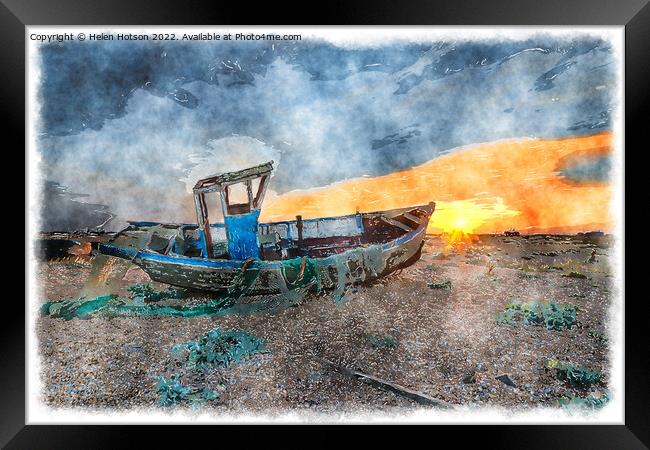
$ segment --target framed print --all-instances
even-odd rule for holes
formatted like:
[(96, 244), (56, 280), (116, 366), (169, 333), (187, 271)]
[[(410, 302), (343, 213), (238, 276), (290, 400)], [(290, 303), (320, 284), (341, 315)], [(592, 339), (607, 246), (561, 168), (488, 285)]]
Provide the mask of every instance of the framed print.
[(572, 4), (561, 17), (551, 6), (512, 9), (504, 2), (455, 2), (458, 17), (438, 5), (404, 5), (389, 18), (337, 20), (338, 25), (216, 25), (224, 16), (169, 16), (133, 5), (102, 15), (77, 8), (67, 10), (35, 3), (3, 5), (9, 72), (3, 93), (17, 131), (24, 116), (26, 168), (25, 307), (14, 314), (26, 320), (6, 341), (10, 360), (14, 369), (3, 374), (14, 413), (2, 438), (9, 448), (42, 447), (44, 433), (61, 434), (60, 445), (94, 446), (99, 432), (105, 446), (116, 447), (109, 434), (123, 425), (250, 424), (410, 424), (479, 426), (505, 446), (571, 446), (643, 448), (649, 437), (643, 423), (647, 389), (636, 343), (641, 317), (625, 314), (625, 144), (636, 132), (645, 91), (643, 76), (649, 8), (641, 1), (610, 10)]

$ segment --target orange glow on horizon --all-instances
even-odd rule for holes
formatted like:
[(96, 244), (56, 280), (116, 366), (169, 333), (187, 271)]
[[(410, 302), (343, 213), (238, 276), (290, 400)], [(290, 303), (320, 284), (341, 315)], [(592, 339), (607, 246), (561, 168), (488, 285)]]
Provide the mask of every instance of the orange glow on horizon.
[(263, 206), (261, 221), (291, 220), (300, 213), (305, 219), (350, 214), (358, 210), (364, 212), (377, 211), (436, 202), (436, 209), (429, 223), (428, 232), (467, 235), (471, 234), (500, 232), (513, 228), (525, 232), (570, 232), (594, 230), (611, 231), (613, 224), (610, 208), (612, 189), (609, 183), (575, 183), (565, 179), (557, 172), (565, 166), (591, 158), (612, 154), (612, 133), (608, 132), (589, 136), (550, 140), (534, 139), (509, 140), (477, 145), (434, 159), (419, 166), (382, 176), (351, 179), (320, 188), (286, 193), (275, 198)]

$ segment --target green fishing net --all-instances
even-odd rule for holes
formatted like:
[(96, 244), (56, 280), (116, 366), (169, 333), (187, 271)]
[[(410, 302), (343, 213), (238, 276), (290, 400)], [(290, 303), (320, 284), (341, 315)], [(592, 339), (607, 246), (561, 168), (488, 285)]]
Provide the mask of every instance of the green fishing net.
[(267, 312), (282, 309), (300, 302), (313, 286), (319, 287), (317, 268), (309, 257), (283, 261), (282, 273), (285, 283), (279, 294), (245, 297), (259, 274), (259, 270), (242, 270), (234, 280), (230, 289), (220, 294), (214, 294), (203, 302), (189, 302), (178, 304), (162, 304), (164, 300), (181, 300), (187, 296), (185, 290), (172, 287), (158, 292), (148, 284), (137, 284), (129, 287), (130, 298), (126, 298), (115, 295), (102, 295), (95, 297), (50, 301), (41, 306), (41, 315), (70, 320), (75, 318), (84, 319), (93, 317), (148, 316), (168, 316), (186, 318), (212, 316), (234, 313), (246, 313)]

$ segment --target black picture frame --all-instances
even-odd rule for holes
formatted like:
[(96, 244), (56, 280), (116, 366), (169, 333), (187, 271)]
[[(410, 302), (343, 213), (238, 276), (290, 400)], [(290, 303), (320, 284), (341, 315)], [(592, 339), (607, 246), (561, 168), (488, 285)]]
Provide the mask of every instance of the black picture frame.
[[(319, 4), (291, 2), (259, 4), (187, 1), (183, 2), (132, 0), (93, 2), (81, 0), (0, 0), (0, 106), (3, 128), (15, 138), (15, 145), (25, 144), (25, 25), (195, 25), (287, 23), (287, 11), (299, 11), (303, 16), (291, 18), (298, 23), (314, 22), (347, 25), (529, 25), (533, 26), (564, 25), (625, 25), (625, 141), (640, 141), (647, 111), (650, 44), (650, 7), (647, 0), (608, 1), (604, 0), (467, 0), (379, 2), (375, 1), (346, 2), (335, 1)], [(498, 448), (608, 448), (642, 449), (650, 445), (648, 373), (644, 363), (645, 325), (641, 314), (625, 314), (625, 425), (591, 426), (480, 426), (417, 428), (438, 443), (442, 442), (440, 433), (452, 434), (454, 445), (466, 441)], [(145, 433), (146, 447), (170, 444), (177, 437), (187, 442), (188, 426), (167, 433), (150, 426), (48, 426), (26, 425), (25, 402), (26, 334), (23, 321), (16, 319), (24, 316), (24, 307), (16, 296), (5, 304), (5, 314), (15, 319), (5, 321), (2, 328), (0, 383), (2, 406), (0, 432), (0, 443), (7, 448), (116, 448), (134, 446), (138, 435)], [(202, 435), (211, 441), (218, 442), (213, 429), (193, 426), (190, 431), (193, 438)], [(322, 430), (310, 425), (301, 429), (311, 440)], [(373, 426), (370, 432), (377, 435), (387, 431)], [(326, 443), (320, 437), (331, 433), (319, 433), (318, 443)], [(273, 431), (264, 427), (264, 437)]]

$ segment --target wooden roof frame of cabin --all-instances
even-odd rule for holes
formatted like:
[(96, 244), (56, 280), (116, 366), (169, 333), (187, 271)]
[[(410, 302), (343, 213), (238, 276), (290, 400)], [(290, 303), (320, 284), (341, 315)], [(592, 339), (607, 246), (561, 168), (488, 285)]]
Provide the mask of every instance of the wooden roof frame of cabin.
[(202, 179), (198, 180), (194, 187), (194, 193), (207, 193), (224, 190), (227, 186), (241, 182), (251, 181), (256, 178), (260, 178), (271, 173), (273, 169), (272, 165), (274, 161), (269, 161), (269, 162), (256, 166), (238, 171), (224, 173), (215, 175)]

